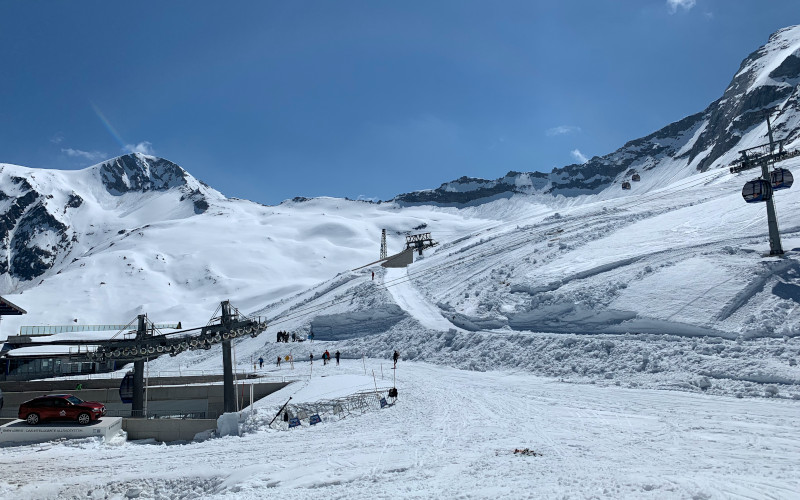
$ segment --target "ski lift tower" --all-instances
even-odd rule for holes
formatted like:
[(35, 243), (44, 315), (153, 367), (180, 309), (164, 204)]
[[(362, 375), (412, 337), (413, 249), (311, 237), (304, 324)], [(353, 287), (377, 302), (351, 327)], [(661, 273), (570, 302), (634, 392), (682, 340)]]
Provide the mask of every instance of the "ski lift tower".
[(430, 233), (423, 233), (419, 234), (406, 236), (406, 250), (410, 249), (417, 250), (419, 255), (421, 256), (424, 249), (431, 248), (439, 244), (433, 240)]
[(774, 191), (791, 187), (793, 180), (791, 172), (782, 168), (774, 168), (775, 162), (797, 156), (800, 152), (784, 150), (784, 139), (774, 142), (770, 119), (767, 115), (769, 143), (739, 151), (742, 156), (730, 166), (730, 173), (738, 173), (748, 169), (761, 168), (761, 176), (746, 183), (741, 193), (747, 203), (766, 202), (770, 247), (770, 255), (780, 255), (784, 253), (781, 243), (773, 195)]
[(382, 229), (381, 239), (380, 256), (380, 260), (385, 260), (387, 257), (387, 252), (386, 233), (386, 229)]

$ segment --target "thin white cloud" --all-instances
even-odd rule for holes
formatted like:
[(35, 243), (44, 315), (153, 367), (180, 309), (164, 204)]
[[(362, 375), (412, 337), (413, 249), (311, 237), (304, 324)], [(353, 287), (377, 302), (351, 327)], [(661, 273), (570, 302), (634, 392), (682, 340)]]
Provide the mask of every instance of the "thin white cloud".
[(140, 153), (148, 155), (154, 155), (155, 153), (154, 149), (152, 148), (152, 144), (148, 141), (143, 141), (137, 144), (128, 144), (123, 148), (125, 152), (130, 153)]
[(580, 132), (581, 128), (577, 126), (565, 125), (558, 126), (549, 129), (544, 133), (549, 137), (563, 135)]
[(55, 144), (59, 144), (62, 143), (64, 139), (64, 135), (60, 132), (57, 132), (49, 141)]
[(587, 162), (588, 158), (584, 155), (576, 148), (569, 153), (573, 156), (573, 158), (582, 164)]
[(98, 161), (107, 158), (107, 156), (105, 153), (98, 151), (84, 151), (71, 148), (63, 148), (60, 150), (68, 156), (77, 158), (81, 158), (92, 161)]
[(667, 0), (667, 5), (670, 12), (672, 14), (676, 13), (679, 8), (687, 11), (693, 8), (696, 4), (696, 0)]

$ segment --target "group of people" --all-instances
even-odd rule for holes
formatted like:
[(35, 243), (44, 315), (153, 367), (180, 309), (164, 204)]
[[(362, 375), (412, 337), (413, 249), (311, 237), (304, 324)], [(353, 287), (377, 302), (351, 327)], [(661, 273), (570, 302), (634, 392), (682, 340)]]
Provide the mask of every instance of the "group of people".
[(297, 334), (293, 332), (294, 333), (289, 334), (289, 332), (283, 331), (277, 331), (277, 337), (276, 342), (280, 343), (281, 342), (288, 343), (291, 335), (291, 342), (295, 342), (299, 340)]
[[(327, 365), (331, 358), (331, 354), (326, 349), (322, 355), (324, 365)], [(397, 362), (400, 357), (399, 351), (395, 350), (392, 356), (394, 368), (396, 368)], [(334, 355), (335, 356), (336, 364), (339, 365), (341, 353), (337, 350)], [(259, 367), (262, 368), (264, 363), (263, 357), (259, 357), (258, 360)], [(312, 364), (314, 359), (314, 353), (309, 353), (309, 359)], [(280, 367), (281, 362), (281, 358), (279, 355), (277, 358), (277, 366)], [(293, 340), (294, 341), (295, 334), (292, 334)], [(283, 332), (279, 332), (278, 331), (279, 335)], [(83, 387), (78, 387), (79, 389)]]
[[(325, 366), (331, 359), (331, 355), (328, 350), (324, 350), (326, 351), (321, 355)], [(336, 364), (339, 366), (341, 353), (337, 350), (334, 355), (336, 360)], [(314, 357), (313, 353), (309, 353), (309, 361), (313, 364)]]

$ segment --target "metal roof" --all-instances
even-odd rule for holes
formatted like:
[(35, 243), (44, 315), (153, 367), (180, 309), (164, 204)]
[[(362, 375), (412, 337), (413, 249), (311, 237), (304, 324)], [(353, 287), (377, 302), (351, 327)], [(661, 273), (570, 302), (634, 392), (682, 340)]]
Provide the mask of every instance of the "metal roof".
[(16, 305), (1, 297), (0, 298), (0, 316), (9, 315), (20, 315), (25, 314), (28, 312)]

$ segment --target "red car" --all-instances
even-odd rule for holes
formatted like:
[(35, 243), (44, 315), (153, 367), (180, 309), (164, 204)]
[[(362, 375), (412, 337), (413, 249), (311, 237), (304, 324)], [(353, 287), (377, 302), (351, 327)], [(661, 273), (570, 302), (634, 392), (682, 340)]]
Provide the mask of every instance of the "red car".
[(24, 403), (19, 407), (18, 418), (30, 425), (35, 425), (44, 420), (74, 420), (83, 426), (97, 420), (106, 414), (105, 406), (98, 402), (87, 402), (68, 394), (54, 394), (35, 398)]

